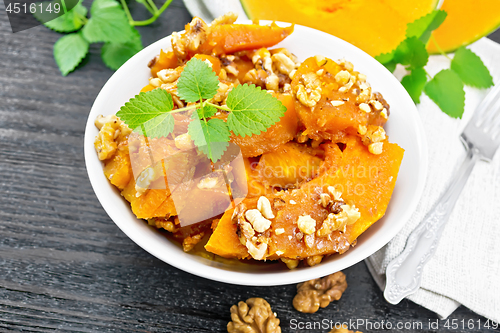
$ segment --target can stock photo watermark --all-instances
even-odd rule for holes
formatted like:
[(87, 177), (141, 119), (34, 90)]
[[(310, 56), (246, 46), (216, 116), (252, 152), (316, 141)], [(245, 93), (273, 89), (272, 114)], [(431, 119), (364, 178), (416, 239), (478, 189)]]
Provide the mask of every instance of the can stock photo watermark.
[(302, 319), (292, 318), (288, 323), (288, 327), (291, 332), (328, 332), (347, 333), (348, 331), (357, 332), (380, 332), (384, 331), (395, 332), (425, 332), (448, 331), (452, 332), (481, 331), (498, 331), (500, 325), (493, 321), (485, 319), (441, 319), (431, 318), (420, 320), (415, 320), (411, 319), (394, 321), (395, 320), (380, 320), (365, 318), (353, 318), (342, 320), (327, 318), (316, 320), (307, 321)]
[(57, 18), (68, 12), (76, 6), (79, 0), (58, 0), (46, 1), (24, 0), (3, 0), (12, 31), (14, 33), (29, 29)]

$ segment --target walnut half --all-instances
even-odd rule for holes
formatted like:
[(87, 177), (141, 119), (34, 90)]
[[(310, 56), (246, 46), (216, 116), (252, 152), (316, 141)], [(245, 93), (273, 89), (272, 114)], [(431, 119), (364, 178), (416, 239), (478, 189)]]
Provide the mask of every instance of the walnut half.
[(342, 294), (347, 288), (347, 284), (345, 274), (341, 272), (337, 272), (323, 278), (310, 280), (297, 285), (297, 294), (293, 300), (293, 305), (297, 311), (308, 313), (314, 313), (321, 308), (328, 306), (330, 302), (338, 300), (341, 298)]
[(244, 302), (240, 301), (237, 305), (233, 305), (230, 310), (231, 314), (231, 322), (228, 323), (227, 330), (230, 333), (281, 333), (280, 322), (279, 320), (273, 312), (268, 302), (262, 298), (251, 298)]
[(344, 326), (340, 328), (336, 328), (330, 331), (329, 333), (363, 333), (359, 331), (354, 332), (356, 331), (349, 330)]

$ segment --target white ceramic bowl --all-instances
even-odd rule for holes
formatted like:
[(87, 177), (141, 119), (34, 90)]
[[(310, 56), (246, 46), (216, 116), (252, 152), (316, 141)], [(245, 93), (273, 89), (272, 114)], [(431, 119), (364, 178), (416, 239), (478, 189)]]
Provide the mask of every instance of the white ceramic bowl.
[(93, 144), (98, 131), (94, 125), (95, 118), (100, 114), (107, 115), (116, 113), (123, 104), (138, 93), (148, 82), (150, 72), (147, 63), (163, 49), (170, 47), (170, 37), (166, 37), (152, 44), (137, 54), (123, 65), (106, 83), (97, 97), (90, 112), (86, 127), (84, 147), (87, 171), (94, 190), (105, 211), (123, 232), (146, 251), (163, 261), (187, 272), (216, 281), (242, 285), (265, 286), (291, 284), (327, 275), (351, 266), (366, 258), (387, 244), (401, 229), (415, 209), (423, 190), (427, 169), (427, 148), (422, 125), (416, 108), (410, 97), (400, 83), (388, 70), (369, 55), (352, 45), (329, 34), (305, 27), (296, 25), (295, 31), (277, 46), (287, 48), (303, 60), (310, 56), (321, 55), (334, 59), (345, 58), (353, 63), (356, 70), (367, 75), (368, 79), (374, 90), (381, 92), (391, 106), (391, 113), (386, 129), (390, 139), (406, 150), (392, 198), (385, 216), (359, 237), (357, 245), (341, 255), (335, 255), (323, 261), (320, 265), (289, 270), (280, 263), (265, 265), (232, 265), (217, 262), (183, 252), (181, 248), (174, 244), (143, 220), (138, 220), (131, 211), (129, 203), (125, 201), (115, 187), (110, 184), (103, 174), (102, 163), (98, 160)]

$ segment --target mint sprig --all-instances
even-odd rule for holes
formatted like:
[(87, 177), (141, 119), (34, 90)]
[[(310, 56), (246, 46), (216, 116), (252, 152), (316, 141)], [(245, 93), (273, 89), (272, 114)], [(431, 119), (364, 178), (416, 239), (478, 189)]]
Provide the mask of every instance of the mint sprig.
[[(152, 0), (145, 0), (137, 1), (145, 6), (148, 11), (152, 14), (151, 18), (141, 21), (134, 21), (125, 0), (93, 0), (90, 10), (90, 18), (87, 17), (88, 11), (86, 7), (82, 5), (82, 0), (77, 3), (71, 10), (67, 11), (63, 1), (61, 13), (50, 12), (34, 13), (35, 18), (41, 22), (47, 27), (57, 32), (64, 33), (78, 32), (71, 34), (66, 34), (59, 39), (54, 46), (54, 58), (63, 76), (74, 70), (81, 61), (88, 53), (90, 44), (104, 42), (101, 52), (101, 56), (105, 65), (114, 71), (143, 48), (140, 34), (134, 27), (148, 25), (156, 21), (159, 17), (169, 6), (172, 0), (166, 0), (159, 9)], [(59, 0), (52, 0), (52, 3), (59, 3)]]
[[(162, 89), (157, 89), (147, 92), (142, 92), (131, 99), (117, 112), (117, 116), (136, 132), (152, 138), (168, 136), (174, 129), (173, 113), (192, 110), (192, 120), (188, 126), (188, 133), (197, 148), (209, 157), (214, 163), (220, 159), (228, 147), (231, 133), (243, 136), (261, 133), (277, 122), (284, 115), (286, 108), (279, 100), (256, 86), (245, 84), (237, 86), (229, 92), (225, 105), (213, 104), (211, 100), (217, 92), (219, 80), (208, 64), (200, 59), (193, 58), (186, 64), (177, 84), (178, 95), (183, 101), (194, 104), (174, 110), (171, 94)], [(217, 118), (212, 118), (220, 111), (228, 112), (227, 121)]]
[(430, 41), (436, 43), (430, 34), (443, 23), (448, 13), (442, 10), (436, 10), (407, 25), (406, 38), (391, 52), (374, 57), (393, 73), (398, 64), (402, 65), (410, 73), (402, 78), (401, 82), (408, 92), (412, 99), (416, 104), (420, 103), (420, 97), (423, 91), (438, 105), (443, 112), (454, 118), (461, 118), (464, 112), (465, 98), (464, 85), (480, 88), (487, 88), (493, 85), (493, 80), (488, 70), (479, 57), (470, 50), (462, 47), (457, 50), (453, 59), (449, 58), (444, 52), (440, 52), (451, 61), (451, 69), (445, 69), (436, 74), (433, 79), (424, 69), (428, 61), (429, 55), (426, 49), (426, 44)]

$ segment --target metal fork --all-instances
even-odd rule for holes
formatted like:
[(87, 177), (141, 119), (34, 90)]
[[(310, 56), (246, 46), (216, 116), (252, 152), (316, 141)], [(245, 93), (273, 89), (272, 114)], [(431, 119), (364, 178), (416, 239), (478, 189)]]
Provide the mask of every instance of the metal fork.
[(390, 262), (386, 270), (386, 284), (384, 295), (387, 301), (393, 304), (397, 304), (405, 297), (417, 291), (420, 286), (423, 267), (434, 254), (445, 225), (465, 184), (477, 161), (481, 159), (490, 162), (500, 144), (500, 83), (485, 98), (478, 107), (460, 137), (467, 151), (466, 158), (452, 179), (446, 190), (423, 220), (409, 236), (404, 251), (397, 257)]

